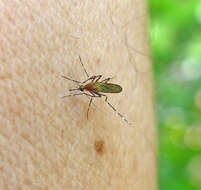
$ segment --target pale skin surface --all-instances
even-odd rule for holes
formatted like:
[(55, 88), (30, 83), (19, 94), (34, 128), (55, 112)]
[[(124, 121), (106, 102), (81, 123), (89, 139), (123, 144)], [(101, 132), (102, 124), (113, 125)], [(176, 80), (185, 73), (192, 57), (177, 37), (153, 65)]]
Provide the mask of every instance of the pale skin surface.
[[(156, 139), (154, 113), (154, 104), (152, 86), (152, 70), (149, 58), (146, 22), (147, 18), (145, 2), (136, 0), (120, 1), (68, 1), (64, 0), (54, 1), (50, 0), (46, 1), (26, 0), (15, 1), (11, 0), (1, 0), (0, 5), (0, 189), (40, 189), (45, 190), (49, 189), (102, 190), (129, 190), (133, 189), (140, 190), (157, 190), (157, 168)], [(108, 95), (108, 101), (133, 124), (129, 126), (105, 103), (103, 99), (97, 98), (91, 107), (88, 121), (86, 115), (89, 99), (80, 96), (63, 99), (60, 96), (69, 94), (68, 89), (76, 87), (74, 83), (61, 78), (61, 74), (81, 81), (86, 80), (86, 76), (79, 61), (79, 54), (90, 76), (101, 74), (106, 78), (116, 76), (111, 82), (119, 84), (123, 87), (123, 93)]]

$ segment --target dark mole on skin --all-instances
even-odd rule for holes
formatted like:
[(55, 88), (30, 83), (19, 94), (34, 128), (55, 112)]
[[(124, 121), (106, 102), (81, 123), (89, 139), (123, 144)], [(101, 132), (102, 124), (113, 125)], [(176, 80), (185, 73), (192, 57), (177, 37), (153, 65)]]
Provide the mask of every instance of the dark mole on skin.
[(102, 140), (97, 140), (96, 142), (95, 140), (94, 147), (95, 149), (98, 154), (101, 155), (104, 153), (104, 141)]

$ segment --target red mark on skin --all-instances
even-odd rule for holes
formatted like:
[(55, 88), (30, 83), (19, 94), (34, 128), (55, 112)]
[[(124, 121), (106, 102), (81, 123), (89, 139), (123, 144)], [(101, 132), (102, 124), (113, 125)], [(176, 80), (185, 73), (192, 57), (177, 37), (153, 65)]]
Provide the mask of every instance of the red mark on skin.
[(96, 142), (95, 140), (94, 147), (96, 151), (99, 155), (103, 155), (104, 151), (104, 141), (102, 140), (97, 140)]

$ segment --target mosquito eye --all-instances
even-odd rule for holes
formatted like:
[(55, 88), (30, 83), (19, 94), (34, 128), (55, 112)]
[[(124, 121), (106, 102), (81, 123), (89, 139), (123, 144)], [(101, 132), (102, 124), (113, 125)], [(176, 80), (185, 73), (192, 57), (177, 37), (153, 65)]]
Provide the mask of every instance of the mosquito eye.
[(80, 91), (84, 91), (83, 87), (80, 87), (79, 89)]

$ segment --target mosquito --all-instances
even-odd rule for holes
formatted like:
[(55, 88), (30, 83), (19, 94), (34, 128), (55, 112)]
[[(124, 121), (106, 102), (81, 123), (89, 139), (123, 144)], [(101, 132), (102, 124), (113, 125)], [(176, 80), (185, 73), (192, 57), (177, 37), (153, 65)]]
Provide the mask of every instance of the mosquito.
[(120, 85), (111, 83), (107, 83), (113, 78), (108, 78), (101, 80), (102, 75), (96, 75), (89, 77), (89, 75), (85, 68), (81, 58), (79, 55), (79, 59), (81, 64), (88, 79), (82, 82), (75, 80), (65, 76), (62, 76), (63, 78), (71, 81), (78, 84), (78, 88), (70, 89), (68, 90), (71, 91), (81, 91), (78, 93), (72, 94), (61, 97), (64, 98), (72, 96), (77, 96), (84, 95), (88, 97), (90, 97), (90, 99), (87, 111), (87, 120), (88, 118), (89, 112), (91, 104), (92, 104), (93, 98), (98, 98), (105, 97), (105, 101), (126, 123), (129, 124), (128, 120), (120, 113), (114, 107), (108, 100), (107, 94), (106, 96), (105, 93), (118, 93), (122, 92), (122, 88)]

